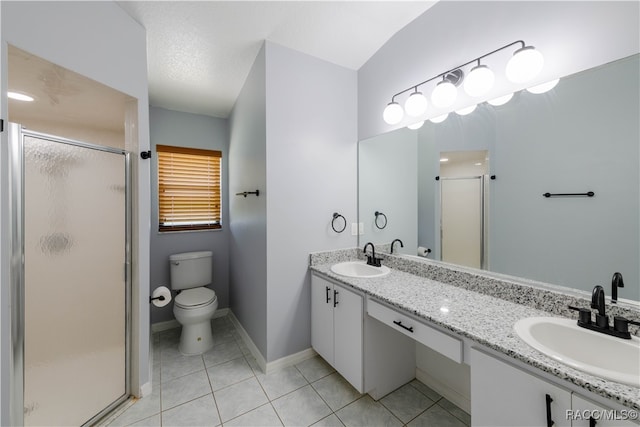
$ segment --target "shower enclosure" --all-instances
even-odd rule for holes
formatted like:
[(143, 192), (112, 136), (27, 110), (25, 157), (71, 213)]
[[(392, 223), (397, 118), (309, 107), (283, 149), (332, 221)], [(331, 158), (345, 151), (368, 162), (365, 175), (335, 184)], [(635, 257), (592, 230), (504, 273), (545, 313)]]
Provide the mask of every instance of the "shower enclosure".
[(12, 422), (26, 425), (82, 425), (91, 423), (129, 396), (129, 362), (130, 228), (129, 156), (125, 151), (28, 131), (16, 123), (9, 128), (12, 196), (12, 336), (13, 356), (12, 391)]

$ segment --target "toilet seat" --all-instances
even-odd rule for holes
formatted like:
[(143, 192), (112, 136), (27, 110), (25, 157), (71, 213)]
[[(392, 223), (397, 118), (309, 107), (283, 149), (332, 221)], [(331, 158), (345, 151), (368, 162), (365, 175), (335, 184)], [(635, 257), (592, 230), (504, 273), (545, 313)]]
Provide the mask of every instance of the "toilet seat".
[(214, 291), (205, 287), (197, 287), (199, 288), (186, 289), (179, 293), (174, 300), (176, 306), (185, 309), (193, 309), (202, 307), (211, 304), (216, 299), (216, 295)]

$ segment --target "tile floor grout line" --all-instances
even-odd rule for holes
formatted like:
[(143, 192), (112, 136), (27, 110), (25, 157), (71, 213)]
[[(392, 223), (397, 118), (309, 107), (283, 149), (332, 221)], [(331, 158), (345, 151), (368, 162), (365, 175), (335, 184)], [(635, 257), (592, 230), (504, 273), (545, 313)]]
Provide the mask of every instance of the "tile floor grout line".
[(211, 390), (212, 397), (214, 401), (214, 405), (218, 414), (218, 418), (221, 426), (222, 425), (223, 425), (222, 417), (218, 406), (216, 396), (215, 398), (215, 393), (213, 390), (213, 385), (212, 385), (208, 370), (205, 369), (206, 374), (208, 379)]

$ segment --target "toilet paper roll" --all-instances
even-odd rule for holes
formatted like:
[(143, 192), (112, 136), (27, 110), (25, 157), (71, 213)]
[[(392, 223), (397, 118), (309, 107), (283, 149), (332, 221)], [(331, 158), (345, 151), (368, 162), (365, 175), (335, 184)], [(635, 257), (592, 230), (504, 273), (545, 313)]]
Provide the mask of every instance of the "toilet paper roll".
[(167, 305), (172, 299), (170, 290), (165, 286), (160, 286), (154, 290), (152, 294), (151, 301), (155, 307), (163, 307)]
[(423, 257), (428, 257), (428, 255), (431, 251), (430, 249), (420, 246), (419, 246), (417, 251), (417, 255)]

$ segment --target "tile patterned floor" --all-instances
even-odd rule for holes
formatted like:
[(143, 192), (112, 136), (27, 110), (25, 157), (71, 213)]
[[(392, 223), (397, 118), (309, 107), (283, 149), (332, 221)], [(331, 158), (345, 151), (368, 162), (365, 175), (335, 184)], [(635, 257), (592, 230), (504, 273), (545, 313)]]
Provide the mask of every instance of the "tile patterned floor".
[(295, 365), (264, 374), (260, 369), (227, 317), (213, 319), (214, 348), (201, 356), (183, 356), (177, 350), (180, 328), (154, 334), (153, 394), (122, 409), (107, 419), (106, 425), (113, 426), (316, 426), (412, 426), (463, 427), (470, 425), (470, 416), (416, 379), (377, 401), (366, 395), (361, 395), (323, 360), (317, 356)]

